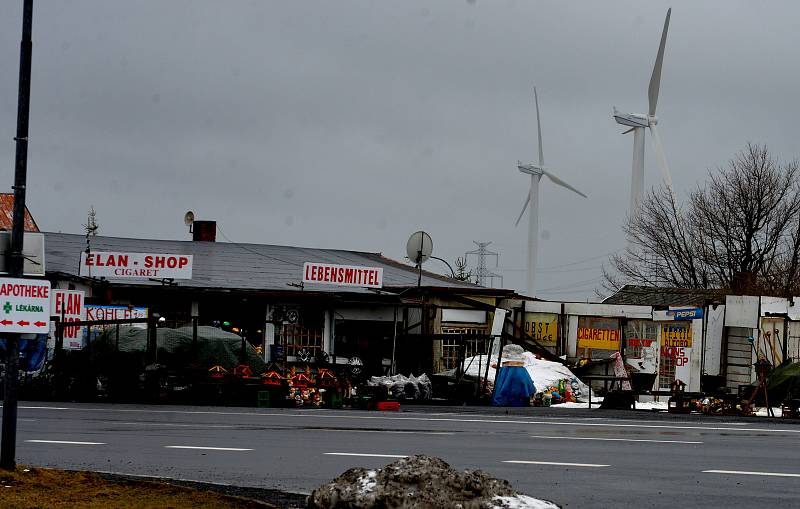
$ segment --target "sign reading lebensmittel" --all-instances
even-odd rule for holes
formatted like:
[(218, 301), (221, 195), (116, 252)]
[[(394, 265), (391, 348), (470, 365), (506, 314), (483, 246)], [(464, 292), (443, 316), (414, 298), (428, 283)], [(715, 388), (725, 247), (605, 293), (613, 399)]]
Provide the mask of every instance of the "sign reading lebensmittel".
[(117, 252), (82, 252), (80, 262), (80, 276), (131, 279), (135, 278), (142, 279), (191, 279), (193, 255), (179, 254), (123, 253)]
[(303, 269), (303, 283), (329, 284), (333, 285), (375, 288), (382, 288), (383, 268), (342, 265), (309, 262), (305, 262)]
[(49, 281), (41, 280), (10, 278), (0, 278), (0, 333), (20, 333), (47, 334), (50, 329), (50, 317), (51, 305), (50, 300), (51, 286)]

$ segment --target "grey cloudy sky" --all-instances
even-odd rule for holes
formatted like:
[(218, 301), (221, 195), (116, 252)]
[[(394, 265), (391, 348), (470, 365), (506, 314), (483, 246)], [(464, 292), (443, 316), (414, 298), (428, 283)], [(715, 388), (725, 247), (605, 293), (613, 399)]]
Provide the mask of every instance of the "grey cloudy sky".
[[(516, 159), (534, 160), (536, 129), (531, 86), (539, 87), (546, 161), (561, 177), (589, 194), (588, 200), (542, 181), (539, 297), (555, 299), (593, 299), (605, 255), (625, 245), (621, 225), (627, 212), (632, 143), (610, 116), (613, 104), (630, 112), (646, 112), (646, 91), (667, 6), (673, 7), (659, 103), (659, 127), (679, 196), (750, 141), (766, 143), (779, 158), (797, 158), (798, 14), (797, 2), (552, 2), (496, 1), (310, 2), (159, 0), (131, 2), (38, 0), (35, 5), (28, 205), (43, 230), (81, 233), (89, 205), (95, 206), (103, 235), (181, 239), (189, 237), (181, 219), (189, 208), (201, 219), (216, 219), (223, 235), (233, 241), (378, 251), (402, 259), (408, 234), (423, 228), (434, 236), (435, 254), (451, 261), (474, 247), (472, 240), (493, 241), (506, 287), (524, 289), (526, 230), (513, 225), (527, 191), (528, 179), (516, 170)], [(21, 1), (0, 4), (0, 161), (6, 161), (0, 176), (10, 190), (13, 176)], [(646, 146), (646, 186), (660, 183), (649, 140)], [(446, 268), (435, 260), (428, 268), (444, 272)]]

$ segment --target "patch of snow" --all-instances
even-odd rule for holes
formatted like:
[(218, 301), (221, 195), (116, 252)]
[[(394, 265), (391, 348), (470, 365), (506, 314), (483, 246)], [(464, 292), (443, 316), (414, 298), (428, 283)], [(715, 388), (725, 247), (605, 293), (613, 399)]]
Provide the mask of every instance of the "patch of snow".
[(558, 506), (550, 502), (543, 500), (534, 498), (526, 495), (519, 494), (512, 496), (496, 496), (493, 500), (496, 509), (558, 509)]
[[(769, 415), (766, 407), (761, 407), (756, 409), (756, 416), (763, 417), (769, 417)], [(777, 407), (773, 407), (772, 409), (775, 417), (782, 417), (782, 412), (781, 408)]]
[(652, 401), (650, 402), (635, 402), (635, 410), (653, 410), (668, 411), (668, 401)]
[[(525, 367), (532, 379), (537, 391), (542, 391), (549, 387), (554, 386), (561, 380), (576, 380), (578, 385), (577, 401), (588, 401), (588, 395), (589, 387), (578, 379), (572, 371), (561, 363), (538, 359), (530, 352), (526, 351), (522, 353)], [(496, 374), (496, 369), (491, 367), (491, 363), (496, 363), (497, 358), (484, 355), (479, 355), (465, 359), (463, 364), (466, 374), (482, 378), (486, 372), (487, 359), (490, 365), (487, 376), (488, 380), (493, 382)]]
[(360, 494), (366, 494), (372, 492), (375, 488), (377, 484), (376, 479), (377, 472), (374, 470), (370, 470), (362, 477), (358, 479), (358, 488)]

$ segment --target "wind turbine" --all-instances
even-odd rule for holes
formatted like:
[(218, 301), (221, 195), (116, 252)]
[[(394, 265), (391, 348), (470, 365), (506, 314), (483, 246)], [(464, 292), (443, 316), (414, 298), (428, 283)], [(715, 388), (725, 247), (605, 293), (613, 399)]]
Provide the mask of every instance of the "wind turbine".
[(674, 194), (670, 172), (667, 163), (662, 143), (656, 126), (658, 121), (655, 115), (658, 98), (664, 53), (671, 11), (671, 7), (667, 12), (659, 47), (648, 89), (649, 110), (647, 114), (628, 114), (619, 112), (615, 106), (613, 110), (613, 115), (617, 123), (629, 127), (623, 134), (633, 132), (634, 136), (630, 204), (630, 211), (631, 217), (637, 213), (644, 194), (644, 144), (645, 129), (650, 128), (655, 154), (665, 183), (674, 200)]
[(538, 165), (532, 164), (524, 164), (518, 161), (517, 166), (519, 171), (530, 175), (530, 189), (522, 210), (515, 224), (516, 227), (530, 204), (528, 238), (527, 290), (530, 296), (534, 296), (537, 257), (538, 231), (539, 183), (543, 175), (547, 176), (553, 183), (566, 188), (586, 198), (586, 195), (551, 173), (549, 169), (544, 166), (540, 117), (537, 92), (534, 86), (534, 94), (536, 107), (538, 140)]

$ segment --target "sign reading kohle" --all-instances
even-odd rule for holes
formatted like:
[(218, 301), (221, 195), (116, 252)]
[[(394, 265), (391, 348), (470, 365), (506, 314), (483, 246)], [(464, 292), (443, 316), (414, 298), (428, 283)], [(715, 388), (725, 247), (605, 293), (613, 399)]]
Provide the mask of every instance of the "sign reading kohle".
[(167, 279), (191, 279), (193, 256), (180, 254), (123, 253), (115, 252), (85, 252), (81, 254), (79, 276), (88, 277), (123, 278), (127, 279), (142, 278)]
[(305, 262), (303, 269), (303, 283), (329, 284), (333, 285), (376, 288), (382, 288), (383, 284), (383, 269), (381, 268), (332, 264)]
[(50, 327), (50, 315), (51, 307), (50, 300), (51, 286), (49, 281), (11, 278), (0, 278), (0, 333), (21, 333), (48, 334)]

